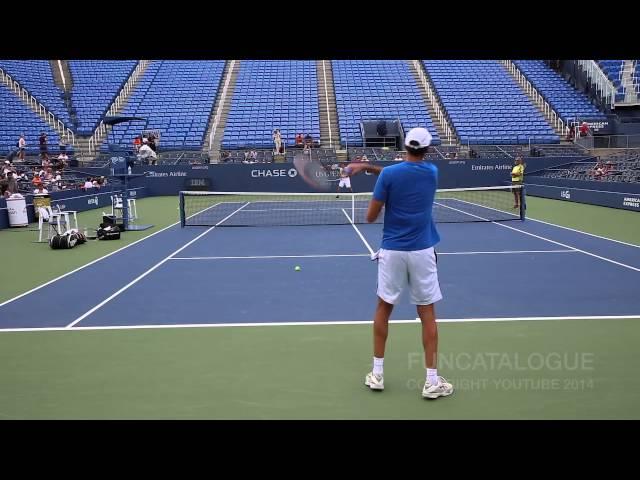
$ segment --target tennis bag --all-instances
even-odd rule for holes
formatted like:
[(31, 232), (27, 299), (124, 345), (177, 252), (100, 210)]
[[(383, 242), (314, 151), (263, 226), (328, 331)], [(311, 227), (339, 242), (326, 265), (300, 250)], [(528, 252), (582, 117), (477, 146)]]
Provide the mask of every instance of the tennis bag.
[(110, 225), (102, 223), (97, 231), (97, 236), (98, 240), (116, 240), (120, 239), (120, 228), (115, 225)]
[(61, 235), (57, 234), (50, 239), (49, 244), (52, 249), (70, 249), (74, 247), (77, 243), (78, 237), (74, 234), (65, 234)]

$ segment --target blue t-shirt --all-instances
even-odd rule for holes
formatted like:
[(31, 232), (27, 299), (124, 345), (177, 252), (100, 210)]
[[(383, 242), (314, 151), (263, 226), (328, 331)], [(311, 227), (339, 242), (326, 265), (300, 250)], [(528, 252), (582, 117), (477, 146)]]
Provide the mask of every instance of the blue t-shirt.
[(436, 166), (432, 163), (424, 161), (419, 163), (405, 161), (382, 170), (376, 183), (373, 194), (374, 199), (385, 203), (383, 238), (381, 247), (388, 250), (412, 251), (425, 249), (433, 246), (441, 241), (432, 217), (432, 209), (438, 181), (438, 171)]

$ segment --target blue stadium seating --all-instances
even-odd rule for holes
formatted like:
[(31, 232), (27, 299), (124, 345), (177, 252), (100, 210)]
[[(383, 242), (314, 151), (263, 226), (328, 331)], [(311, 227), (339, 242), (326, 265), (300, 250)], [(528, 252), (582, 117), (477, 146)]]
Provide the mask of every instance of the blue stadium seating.
[(72, 103), (76, 111), (78, 123), (76, 129), (76, 134), (89, 136), (93, 134), (100, 121), (128, 79), (138, 62), (134, 60), (122, 61), (113, 61), (101, 60), (97, 61), (77, 60), (71, 60), (69, 64), (73, 81), (72, 96)]
[(286, 146), (294, 145), (296, 133), (310, 134), (314, 140), (319, 141), (320, 133), (316, 67), (316, 61), (258, 61), (242, 60), (240, 66), (222, 141), (222, 149), (254, 148), (273, 148), (272, 130), (279, 129)]
[(204, 138), (221, 81), (225, 61), (200, 61), (152, 61), (143, 75), (139, 80), (121, 115), (146, 117), (146, 122), (133, 122), (116, 125), (101, 147), (101, 151), (108, 151), (107, 142), (130, 146), (135, 136), (140, 135), (143, 129), (160, 130), (160, 150), (198, 150), (202, 148)]
[(0, 60), (0, 67), (14, 79), (43, 105), (68, 127), (70, 127), (70, 118), (69, 113), (64, 103), (62, 96), (64, 92), (55, 85), (49, 61), (45, 60), (30, 60), (26, 61), (16, 60)]
[(445, 109), (450, 121), (462, 143), (476, 145), (506, 144), (549, 143), (559, 143), (559, 137), (509, 73), (498, 61), (462, 60), (446, 60), (428, 61), (424, 60), (423, 64)]
[(341, 143), (350, 147), (363, 146), (363, 141), (359, 125), (362, 120), (391, 119), (399, 119), (405, 131), (418, 126), (427, 128), (433, 136), (433, 145), (439, 145), (441, 141), (430, 117), (426, 105), (415, 80), (412, 75), (407, 61), (397, 60), (338, 61), (334, 60), (332, 66)]
[(605, 121), (607, 116), (592, 103), (587, 95), (575, 89), (559, 74), (553, 70), (542, 61), (538, 60), (517, 60), (513, 62), (524, 75), (559, 115), (563, 121)]
[(21, 134), (24, 133), (27, 144), (26, 151), (29, 153), (34, 154), (39, 152), (39, 138), (41, 131), (47, 133), (49, 148), (55, 152), (58, 148), (59, 137), (56, 130), (51, 127), (34, 112), (12, 91), (5, 84), (0, 84), (0, 151), (3, 155), (7, 154), (15, 148)]

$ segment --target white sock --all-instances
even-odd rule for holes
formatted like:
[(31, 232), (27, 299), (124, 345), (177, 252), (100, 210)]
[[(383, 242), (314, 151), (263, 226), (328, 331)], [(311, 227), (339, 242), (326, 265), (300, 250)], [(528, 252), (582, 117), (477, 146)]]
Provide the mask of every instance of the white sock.
[(428, 382), (432, 385), (438, 385), (439, 382), (437, 374), (437, 369), (433, 369), (427, 368), (426, 371), (426, 378)]
[(374, 356), (373, 359), (373, 374), (376, 375), (383, 375), (383, 366), (384, 358), (378, 358)]

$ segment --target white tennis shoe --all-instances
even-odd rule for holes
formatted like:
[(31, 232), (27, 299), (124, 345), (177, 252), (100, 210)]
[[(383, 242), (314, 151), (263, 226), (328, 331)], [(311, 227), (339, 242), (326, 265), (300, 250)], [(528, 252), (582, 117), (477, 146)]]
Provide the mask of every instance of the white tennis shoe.
[(372, 390), (384, 390), (384, 381), (382, 375), (376, 375), (371, 372), (366, 375), (365, 381), (365, 385), (367, 386)]
[(422, 392), (422, 398), (435, 399), (439, 397), (449, 396), (453, 393), (454, 389), (452, 384), (447, 382), (442, 376), (438, 376), (439, 383), (437, 385), (433, 385), (426, 381)]

